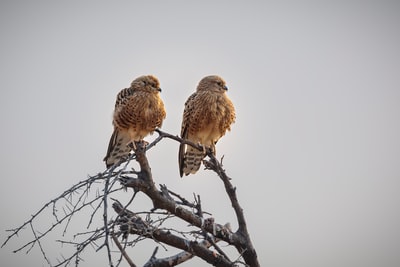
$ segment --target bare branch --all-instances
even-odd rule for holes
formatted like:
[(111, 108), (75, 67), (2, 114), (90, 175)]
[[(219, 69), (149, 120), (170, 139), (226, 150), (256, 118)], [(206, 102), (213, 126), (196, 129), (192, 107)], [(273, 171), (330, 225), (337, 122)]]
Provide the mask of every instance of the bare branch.
[(116, 244), (123, 256), (126, 260), (128, 263), (130, 267), (136, 267), (136, 266), (127, 254), (125, 250), (120, 243), (114, 233), (111, 234), (114, 242)]
[(47, 262), (50, 266), (51, 264), (49, 260), (46, 255), (41, 243), (36, 234), (36, 232), (33, 227), (32, 223), (30, 223), (30, 225), (31, 229), (40, 248), (42, 254), (44, 258)]
[(161, 230), (146, 223), (137, 215), (133, 212), (128, 210), (122, 211), (123, 207), (118, 202), (114, 202), (113, 207), (116, 213), (120, 216), (120, 221), (116, 224), (120, 226), (121, 233), (128, 232), (132, 234), (143, 236), (183, 250), (195, 255), (201, 258), (207, 262), (216, 266), (226, 266), (232, 267), (233, 263), (227, 260), (222, 256), (212, 251), (208, 250), (208, 247), (201, 243), (195, 241), (191, 241), (177, 236), (168, 231)]
[[(33, 214), (29, 220), (25, 222), (19, 227), (15, 229), (9, 230), (7, 230), (12, 232), (3, 243), (1, 247), (5, 246), (11, 238), (17, 235), (23, 229), (34, 220), (42, 213), (51, 205), (53, 205), (53, 213), (55, 210), (55, 206), (54, 208), (55, 203), (62, 199), (66, 200), (68, 196), (71, 196), (73, 192), (75, 192), (79, 190), (83, 187), (89, 185), (102, 179), (104, 178), (100, 175), (95, 176), (83, 181), (81, 181), (62, 193), (62, 194), (48, 202), (38, 211), (34, 214)], [(66, 215), (63, 219), (59, 220), (56, 215), (55, 217), (58, 224), (64, 222), (62, 221), (68, 218)], [(54, 225), (54, 226), (50, 228), (48, 232), (52, 230), (56, 225)], [(22, 249), (27, 246), (24, 246), (20, 248)], [(38, 236), (39, 240), (42, 236)], [(19, 250), (17, 250), (13, 252), (17, 252)], [(46, 234), (46, 232), (45, 232), (43, 236)]]
[[(209, 149), (207, 153), (209, 160), (203, 161), (206, 168), (216, 172), (223, 182), (237, 218), (239, 227), (236, 232), (232, 232), (229, 222), (224, 225), (217, 223), (211, 215), (203, 209), (200, 195), (194, 194), (194, 202), (190, 201), (178, 193), (172, 191), (165, 185), (156, 186), (146, 155), (146, 151), (154, 147), (162, 140), (166, 138), (203, 150), (202, 146), (195, 144), (176, 136), (157, 130), (158, 136), (152, 143), (145, 145), (143, 141), (136, 144), (134, 151), (127, 159), (96, 175), (74, 185), (52, 200), (47, 203), (18, 228), (8, 230), (12, 232), (3, 243), (2, 247), (6, 245), (10, 239), (16, 236), (29, 225), (34, 238), (13, 252), (24, 250), (28, 252), (37, 244), (48, 265), (53, 266), (42, 244), (42, 239), (57, 228), (61, 228), (63, 236), (67, 234), (69, 226), (76, 214), (87, 208), (91, 208), (91, 213), (88, 219), (87, 232), (83, 232), (73, 235), (73, 240), (56, 240), (62, 244), (76, 246), (76, 251), (67, 257), (63, 256), (56, 266), (68, 266), (74, 263), (77, 267), (81, 260), (81, 254), (90, 244), (97, 252), (105, 247), (109, 266), (113, 266), (114, 253), (118, 253), (117, 266), (125, 259), (131, 267), (135, 266), (127, 250), (130, 246), (134, 246), (145, 239), (151, 239), (166, 250), (168, 246), (179, 248), (181, 252), (166, 258), (157, 259), (158, 246), (154, 251), (151, 257), (143, 266), (150, 267), (175, 266), (194, 257), (198, 257), (215, 266), (235, 266), (242, 265), (254, 267), (259, 267), (256, 251), (252, 245), (248, 232), (245, 218), (236, 195), (236, 189), (231, 183), (222, 166), (222, 159), (219, 163)], [(152, 200), (153, 207), (144, 211), (132, 212), (133, 200), (138, 192), (142, 192)], [(132, 188), (134, 192), (132, 198), (124, 206), (112, 196), (116, 193), (128, 187)], [(34, 224), (46, 210), (52, 213), (52, 221), (41, 233)], [(237, 260), (232, 262), (221, 246), (216, 245), (220, 240), (237, 249)], [(175, 219), (189, 224), (186, 230), (164, 226), (170, 221), (175, 223)], [(140, 171), (127, 169), (133, 159), (139, 164)], [(112, 207), (117, 214), (115, 218), (109, 215), (109, 199), (114, 200)], [(111, 251), (110, 240), (117, 245), (119, 251)], [(103, 225), (93, 229), (93, 224), (99, 221)], [(116, 187), (117, 182), (123, 186)], [(114, 231), (115, 227), (119, 228), (118, 232)], [(241, 257), (245, 262), (240, 262)]]
[[(188, 252), (184, 251), (172, 256), (164, 258), (156, 258), (156, 254), (158, 250), (158, 247), (156, 247), (150, 259), (145, 264), (143, 267), (172, 267), (178, 265), (187, 261), (193, 258), (195, 255), (192, 254)], [(207, 248), (211, 247), (211, 243), (205, 240), (200, 243)], [(220, 240), (216, 240), (217, 243)]]
[(252, 244), (247, 228), (247, 226), (243, 210), (240, 205), (236, 193), (236, 187), (234, 187), (230, 181), (231, 180), (227, 175), (221, 164), (210, 151), (207, 155), (209, 156), (210, 160), (204, 160), (203, 162), (206, 168), (210, 169), (216, 172), (223, 182), (227, 193), (230, 199), (232, 206), (235, 211), (239, 226), (239, 230), (235, 233), (240, 237), (239, 242), (235, 242), (235, 246), (241, 254), (243, 252), (243, 256), (246, 263), (253, 267), (256, 267), (260, 266), (257, 258), (257, 254)]
[[(109, 190), (109, 181), (110, 183), (109, 177), (107, 177), (105, 183), (104, 192), (102, 200), (103, 206), (103, 220), (105, 232), (104, 244), (102, 245), (105, 246), (107, 250), (107, 254), (110, 266), (113, 266), (112, 260), (110, 247), (109, 244), (109, 237), (110, 231), (108, 227), (108, 213), (107, 215), (108, 209), (107, 201)], [(99, 251), (102, 247), (102, 246), (98, 248)]]

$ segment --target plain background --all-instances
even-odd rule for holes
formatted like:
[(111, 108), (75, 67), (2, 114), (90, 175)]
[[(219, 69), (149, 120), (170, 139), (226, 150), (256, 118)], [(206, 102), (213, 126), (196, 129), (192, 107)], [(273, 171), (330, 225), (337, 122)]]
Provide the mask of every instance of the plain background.
[[(106, 169), (102, 162), (112, 130), (111, 119), (116, 94), (136, 77), (146, 74), (154, 74), (160, 79), (167, 115), (162, 129), (173, 134), (179, 134), (183, 105), (202, 77), (212, 74), (221, 75), (227, 82), (229, 95), (236, 107), (237, 119), (231, 130), (217, 145), (217, 156), (225, 155), (224, 165), (235, 186), (247, 220), (250, 233), (262, 266), (278, 267), (301, 266), (395, 267), (400, 265), (400, 11), (400, 1), (206, 1), (196, 2), (176, 1), (1, 1), (0, 6), (1, 59), (0, 64), (0, 120), (2, 129), (0, 139), (1, 178), (0, 197), (0, 241), (4, 241), (8, 234), (5, 230), (19, 226), (44, 204), (74, 184)], [(148, 153), (155, 179), (192, 200), (192, 193), (201, 194), (204, 209), (210, 211), (219, 223), (231, 222), (236, 228), (235, 218), (220, 181), (214, 173), (202, 170), (198, 174), (181, 179), (178, 174), (176, 142), (165, 140)], [(32, 237), (28, 228), (0, 251), (1, 266), (47, 266), (37, 246), (28, 254), (11, 252)], [(42, 242), (52, 263), (69, 249), (54, 241), (62, 237), (55, 233)], [(149, 258), (156, 244), (149, 242), (143, 247), (135, 247), (130, 254), (139, 267)], [(81, 266), (108, 266), (104, 250), (96, 253), (90, 248)], [(88, 218), (84, 213), (76, 217), (72, 231), (85, 231)], [(38, 220), (38, 229), (45, 227), (52, 220), (51, 212)], [(195, 260), (183, 266), (207, 266), (203, 261)], [(146, 198), (139, 198), (134, 205), (148, 204)], [(160, 249), (160, 256), (173, 253)]]

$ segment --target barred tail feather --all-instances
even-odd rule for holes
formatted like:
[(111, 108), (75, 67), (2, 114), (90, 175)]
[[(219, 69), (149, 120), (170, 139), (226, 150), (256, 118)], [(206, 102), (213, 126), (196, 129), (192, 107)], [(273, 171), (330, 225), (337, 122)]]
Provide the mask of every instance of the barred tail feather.
[(127, 158), (131, 150), (131, 149), (128, 145), (130, 141), (130, 137), (128, 133), (126, 132), (122, 132), (116, 129), (115, 129), (110, 139), (109, 145), (108, 146), (107, 153), (104, 159), (107, 168), (108, 168), (122, 160)]
[(180, 175), (182, 176), (183, 174), (187, 175), (191, 174), (195, 174), (199, 169), (201, 165), (201, 163), (205, 156), (204, 152), (190, 146), (187, 146), (187, 150), (184, 154), (182, 159), (180, 159), (181, 163), (180, 170)]

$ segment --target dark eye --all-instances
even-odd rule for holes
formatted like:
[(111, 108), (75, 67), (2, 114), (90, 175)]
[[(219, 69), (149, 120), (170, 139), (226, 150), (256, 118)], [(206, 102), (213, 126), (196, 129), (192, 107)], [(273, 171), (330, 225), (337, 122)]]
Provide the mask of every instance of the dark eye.
[(221, 82), (217, 82), (218, 85), (222, 87), (223, 85), (223, 83)]

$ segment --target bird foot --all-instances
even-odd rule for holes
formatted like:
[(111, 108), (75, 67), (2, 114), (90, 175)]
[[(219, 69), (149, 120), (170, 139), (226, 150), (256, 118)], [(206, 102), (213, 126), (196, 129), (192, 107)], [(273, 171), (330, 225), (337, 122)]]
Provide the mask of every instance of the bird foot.
[(205, 145), (200, 143), (199, 141), (197, 144), (197, 145), (201, 147), (202, 147), (202, 151), (205, 155), (206, 153), (206, 146)]

